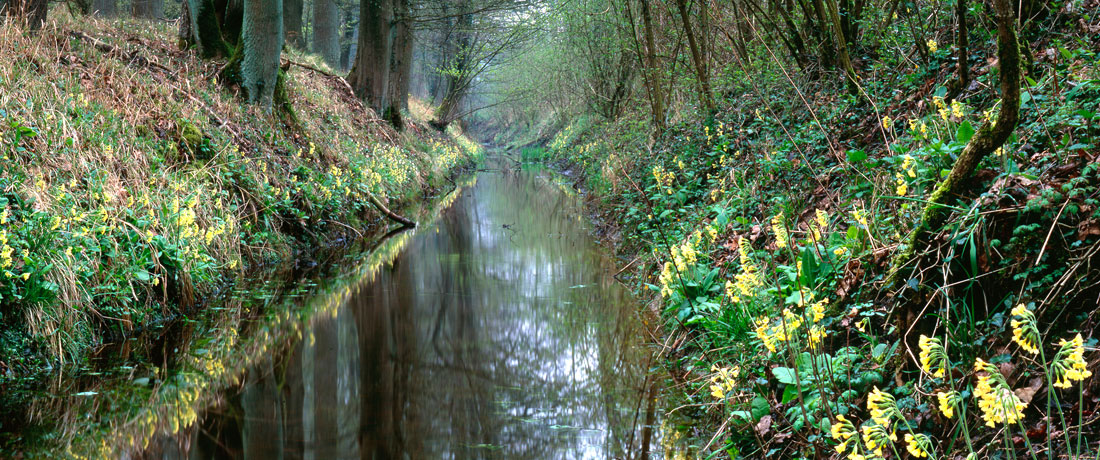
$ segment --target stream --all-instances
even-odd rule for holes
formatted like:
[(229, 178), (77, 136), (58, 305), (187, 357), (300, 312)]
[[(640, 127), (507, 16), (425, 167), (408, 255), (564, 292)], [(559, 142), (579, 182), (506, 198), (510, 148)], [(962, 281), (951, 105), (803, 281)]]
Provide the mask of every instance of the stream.
[(153, 439), (138, 458), (374, 459), (389, 458), (430, 459), (500, 458), (505, 459), (583, 459), (638, 458), (652, 449), (655, 399), (647, 376), (651, 357), (638, 304), (612, 276), (619, 268), (591, 236), (580, 198), (546, 171), (507, 168), (483, 173), (430, 223), (402, 235), (408, 241), (392, 261), (345, 288), (333, 307), (313, 315), (284, 346), (257, 354), (238, 383), (219, 390), (189, 427)]

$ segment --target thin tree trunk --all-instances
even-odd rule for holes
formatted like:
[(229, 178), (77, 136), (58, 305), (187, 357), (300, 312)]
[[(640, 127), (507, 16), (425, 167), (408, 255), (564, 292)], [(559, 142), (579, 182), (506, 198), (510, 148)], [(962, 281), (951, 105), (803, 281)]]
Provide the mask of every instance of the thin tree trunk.
[(389, 104), (383, 117), (388, 120), (399, 130), (403, 129), (402, 111), (407, 109), (410, 78), (414, 41), (413, 31), (410, 22), (409, 0), (393, 0), (394, 13), (393, 30), (393, 45), (391, 57), (391, 72), (388, 92), (390, 96)]
[(334, 0), (313, 0), (313, 41), (312, 45), (313, 51), (321, 56), (330, 67), (336, 67), (339, 63), (339, 10)]
[(242, 28), (242, 52), (241, 70), (242, 84), (250, 101), (270, 110), (273, 101), (279, 73), (280, 58), (283, 41), (282, 0), (245, 0)]
[(964, 90), (969, 82), (968, 47), (968, 25), (966, 16), (967, 10), (965, 0), (956, 0), (956, 16), (958, 24), (957, 29), (957, 70), (960, 91)]
[(131, 13), (133, 17), (145, 19), (161, 19), (163, 16), (164, 7), (163, 0), (133, 0), (131, 6)]
[(700, 48), (692, 28), (690, 20), (689, 13), (687, 9), (686, 0), (675, 0), (680, 14), (684, 31), (689, 43), (695, 70), (699, 86), (700, 96), (704, 106), (709, 114), (717, 113), (717, 109), (711, 93), (709, 78), (706, 71), (706, 67), (702, 57)]
[(641, 0), (641, 12), (643, 19), (643, 28), (645, 39), (646, 82), (651, 94), (651, 106), (655, 125), (659, 133), (666, 129), (665, 117), (664, 98), (662, 94), (662, 87), (659, 68), (656, 57), (656, 47), (654, 37), (652, 14), (650, 6), (650, 0)]
[(832, 20), (831, 24), (834, 34), (834, 40), (840, 65), (845, 73), (850, 93), (855, 95), (858, 91), (858, 86), (857, 77), (850, 59), (847, 46), (847, 40), (845, 36), (842, 22), (839, 13), (836, 0), (826, 0)]
[(10, 18), (20, 22), (24, 26), (32, 32), (39, 30), (46, 20), (48, 9), (48, 0), (9, 0), (4, 6), (3, 13)]
[(284, 13), (283, 20), (285, 39), (287, 45), (299, 49), (303, 49), (305, 43), (302, 36), (303, 12), (304, 0), (283, 0), (284, 4)]
[(390, 74), (392, 42), (390, 31), (393, 10), (391, 0), (360, 0), (360, 26), (356, 57), (347, 80), (360, 98), (379, 114), (383, 113), (388, 101), (388, 79)]
[(108, 18), (116, 17), (118, 12), (117, 5), (117, 0), (92, 0), (92, 10), (91, 12), (93, 16)]
[(981, 160), (1002, 146), (1014, 130), (1018, 120), (1020, 101), (1020, 82), (1019, 47), (1016, 34), (1014, 9), (1011, 0), (993, 0), (997, 19), (997, 35), (1001, 98), (1000, 111), (995, 123), (983, 125), (965, 146), (947, 177), (929, 197), (918, 226), (908, 235), (906, 249), (898, 254), (891, 265), (894, 269), (887, 282), (887, 286), (896, 283), (901, 272), (914, 256), (930, 244), (929, 237), (941, 229), (950, 215), (950, 208), (957, 200), (967, 181), (976, 169)]

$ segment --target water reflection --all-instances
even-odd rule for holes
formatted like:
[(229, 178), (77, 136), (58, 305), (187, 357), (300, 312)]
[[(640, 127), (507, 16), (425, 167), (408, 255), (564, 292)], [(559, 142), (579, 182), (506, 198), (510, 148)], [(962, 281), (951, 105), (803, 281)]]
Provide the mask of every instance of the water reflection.
[(314, 319), (303, 338), (286, 353), (254, 365), (238, 394), (225, 394), (191, 429), (145, 453), (155, 457), (299, 459), (468, 458), (583, 459), (632, 457), (651, 436), (640, 428), (648, 421), (643, 396), (653, 397), (645, 387), (648, 358), (633, 305), (624, 290), (610, 276), (617, 268), (599, 252), (587, 233), (577, 199), (534, 172), (486, 174), (448, 209), (434, 227), (422, 229), (395, 262), (361, 285), (335, 313)]

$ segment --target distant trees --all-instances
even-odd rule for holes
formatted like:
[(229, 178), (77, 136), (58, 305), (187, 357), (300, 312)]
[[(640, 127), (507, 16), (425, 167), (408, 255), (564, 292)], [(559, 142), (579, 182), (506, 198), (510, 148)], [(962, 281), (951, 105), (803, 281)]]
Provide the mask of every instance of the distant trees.
[(5, 1), (0, 1), (0, 11), (10, 20), (17, 21), (32, 31), (38, 30), (46, 20), (48, 7), (48, 0), (7, 0)]

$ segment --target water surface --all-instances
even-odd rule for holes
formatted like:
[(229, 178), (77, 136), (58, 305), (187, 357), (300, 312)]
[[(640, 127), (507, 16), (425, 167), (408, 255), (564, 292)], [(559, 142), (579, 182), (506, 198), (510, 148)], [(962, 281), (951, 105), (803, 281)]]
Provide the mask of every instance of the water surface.
[(649, 358), (636, 303), (611, 275), (619, 269), (591, 239), (580, 200), (546, 174), (531, 170), (483, 173), (432, 225), (417, 229), (394, 262), (352, 288), (331, 311), (313, 318), (297, 340), (283, 350), (272, 352), (251, 366), (241, 384), (214, 398), (214, 405), (199, 414), (196, 424), (173, 437), (162, 437), (142, 456), (159, 458), (366, 459), (397, 458), (426, 459), (468, 458), (577, 459), (636, 458), (642, 449), (647, 408)]

